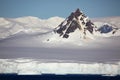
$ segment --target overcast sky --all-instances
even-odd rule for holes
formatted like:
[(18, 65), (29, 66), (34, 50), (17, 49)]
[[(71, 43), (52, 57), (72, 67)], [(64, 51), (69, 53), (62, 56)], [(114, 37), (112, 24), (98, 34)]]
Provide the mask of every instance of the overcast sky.
[(0, 17), (14, 17), (14, 18), (18, 17), (29, 16), (35, 16), (41, 18), (47, 18), (55, 16), (66, 17), (73, 11), (77, 9), (75, 8), (79, 8), (86, 14), (90, 17), (101, 17), (116, 16), (120, 16), (120, 9), (119, 11), (120, 5), (120, 0), (0, 0)]

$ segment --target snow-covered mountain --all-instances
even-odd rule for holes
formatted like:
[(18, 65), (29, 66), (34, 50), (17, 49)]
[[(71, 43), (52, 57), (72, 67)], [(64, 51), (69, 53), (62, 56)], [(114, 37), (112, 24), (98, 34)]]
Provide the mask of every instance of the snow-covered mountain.
[[(97, 18), (95, 18), (90, 20), (83, 12), (78, 9), (76, 11), (71, 13), (72, 14), (65, 19), (60, 17), (52, 17), (48, 19), (42, 19), (35, 17), (30, 16), (26, 17), (14, 18), (0, 18), (0, 69), (0, 73), (9, 73), (28, 74), (40, 74), (44, 73), (63, 74), (92, 74), (119, 75), (120, 73), (120, 54), (119, 56), (120, 50), (120, 42), (119, 44), (120, 38), (120, 17)], [(35, 58), (39, 58), (41, 60), (39, 60)], [(82, 63), (78, 61), (83, 61)], [(90, 62), (92, 63), (87, 63)]]
[[(44, 33), (50, 31), (55, 27), (62, 21), (65, 19), (63, 18), (57, 17), (53, 17), (46, 20), (44, 19), (40, 19), (36, 17), (28, 16), (29, 17), (14, 18), (0, 18), (0, 39), (3, 39), (11, 36), (12, 35), (19, 34), (20, 32), (27, 33), (35, 33), (39, 32), (40, 33)], [(57, 20), (57, 22), (54, 21)]]
[(76, 37), (79, 37), (84, 38), (82, 37), (86, 38), (86, 36), (89, 37), (91, 37), (87, 35), (90, 34), (92, 34), (90, 35), (94, 34), (94, 33), (96, 26), (92, 23), (90, 19), (78, 9), (76, 11), (71, 13), (70, 16), (65, 19), (58, 27), (59, 28), (54, 31), (57, 32), (59, 35), (60, 33), (60, 37), (61, 36), (64, 38), (69, 38), (70, 35), (69, 34), (73, 35), (71, 34), (73, 33), (77, 30), (75, 29), (78, 29), (78, 33), (75, 33), (80, 35)]
[(116, 33), (118, 29), (118, 28), (112, 25), (108, 24), (100, 23), (103, 25), (97, 25), (97, 26), (83, 13), (78, 9), (76, 11), (71, 13), (70, 16), (65, 19), (55, 30), (56, 34), (57, 33), (64, 38), (69, 38), (70, 35), (71, 37), (72, 33), (73, 35), (75, 31), (78, 31), (74, 36), (77, 34), (80, 34), (76, 36), (76, 37), (80, 38), (78, 37), (86, 39), (87, 38), (92, 38), (97, 34), (101, 35), (99, 33), (99, 32), (102, 33), (107, 34), (105, 33), (110, 33), (110, 32), (112, 33), (111, 36), (115, 34), (116, 34)]
[[(70, 37), (70, 41), (73, 37), (75, 40), (75, 36), (76, 37), (80, 39), (87, 38), (95, 39), (93, 38), (97, 35), (98, 36), (103, 35), (110, 36), (119, 35), (119, 19), (118, 17), (114, 18), (114, 20), (113, 22), (112, 20), (113, 18), (105, 18), (101, 19), (91, 20), (81, 11), (78, 8), (76, 11), (71, 13), (69, 17), (67, 17), (64, 21), (64, 18), (57, 17), (53, 17), (45, 20), (46, 19), (40, 19), (36, 17), (30, 17), (32, 16), (17, 18), (0, 18), (0, 39), (3, 39), (14, 35), (17, 34), (21, 33), (21, 32), (29, 34), (36, 33), (44, 33), (52, 31), (59, 34), (60, 37), (66, 38)], [(53, 38), (53, 37), (54, 36), (50, 37)], [(92, 22), (95, 21), (94, 23)], [(116, 23), (117, 20), (117, 25)]]
[[(3, 39), (11, 36), (12, 35), (19, 34), (21, 32), (32, 34), (30, 33), (45, 33), (51, 31), (53, 31), (59, 34), (59, 36), (63, 37), (64, 38), (73, 37), (75, 36), (79, 38), (92, 38), (92, 40), (94, 36), (103, 35), (103, 34), (105, 35), (114, 36), (115, 34), (118, 35), (119, 33), (119, 26), (120, 22), (119, 21), (119, 17), (104, 18), (98, 19), (94, 19), (90, 20), (83, 12), (78, 9), (76, 11), (71, 13), (70, 16), (65, 19), (60, 17), (52, 17), (48, 19), (40, 19), (36, 17), (28, 16), (29, 17), (13, 18), (0, 18), (0, 39)], [(94, 24), (93, 22), (94, 20)], [(115, 20), (112, 20), (113, 19)]]
[[(120, 36), (120, 31), (119, 26), (120, 22), (119, 21), (119, 17), (114, 17), (95, 19), (90, 20), (83, 12), (78, 9), (74, 12), (72, 12), (70, 16), (65, 19), (60, 17), (52, 17), (48, 19), (42, 19), (35, 17), (30, 16), (26, 17), (14, 18), (0, 18), (0, 38), (1, 40), (13, 37), (16, 37), (20, 35), (22, 36), (22, 35), (26, 37), (31, 35), (34, 36), (35, 41), (36, 43), (40, 43), (40, 42), (44, 44), (44, 42), (47, 46), (48, 44), (49, 43), (53, 45), (60, 46), (61, 44), (68, 43), (76, 45), (80, 45), (87, 41), (88, 42), (94, 40), (96, 40), (97, 42), (98, 37), (107, 37), (116, 36)], [(27, 45), (29, 45), (28, 40), (27, 42), (23, 44), (25, 44), (28, 43)], [(28, 39), (31, 41), (32, 37)], [(25, 42), (26, 41), (21, 41), (24, 42)], [(113, 21), (111, 20), (114, 19)], [(21, 42), (20, 40), (19, 42)], [(59, 43), (60, 42), (62, 43)]]

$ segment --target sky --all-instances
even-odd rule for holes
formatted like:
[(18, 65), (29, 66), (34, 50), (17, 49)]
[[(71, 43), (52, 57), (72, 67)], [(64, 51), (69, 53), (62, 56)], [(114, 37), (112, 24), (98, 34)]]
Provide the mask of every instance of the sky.
[(101, 17), (118, 16), (120, 16), (120, 0), (0, 0), (0, 17), (13, 18), (28, 16), (33, 16), (45, 19), (55, 16), (64, 17), (64, 18), (69, 16), (70, 13), (74, 11), (78, 8), (83, 11), (86, 15), (92, 18)]

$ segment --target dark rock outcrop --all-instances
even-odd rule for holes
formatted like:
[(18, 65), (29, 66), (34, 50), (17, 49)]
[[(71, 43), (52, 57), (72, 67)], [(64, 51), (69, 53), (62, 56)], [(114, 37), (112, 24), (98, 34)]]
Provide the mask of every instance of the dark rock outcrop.
[(99, 27), (97, 31), (99, 31), (101, 33), (108, 33), (112, 31), (112, 34), (116, 34), (114, 33), (119, 29), (117, 28), (116, 28), (110, 25), (106, 24), (102, 25), (100, 28)]

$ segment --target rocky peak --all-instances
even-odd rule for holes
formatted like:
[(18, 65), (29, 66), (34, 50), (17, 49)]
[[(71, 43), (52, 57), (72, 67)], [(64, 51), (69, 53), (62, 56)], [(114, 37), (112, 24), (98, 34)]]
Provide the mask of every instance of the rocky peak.
[(78, 9), (76, 11), (71, 13), (70, 16), (65, 19), (54, 31), (64, 38), (68, 38), (70, 36), (69, 33), (73, 33), (76, 29), (78, 29), (80, 30), (80, 34), (81, 32), (84, 36), (87, 35), (86, 32), (87, 31), (91, 34), (93, 34), (94, 29), (95, 25), (93, 24), (91, 20), (89, 20), (87, 16), (84, 14)]

